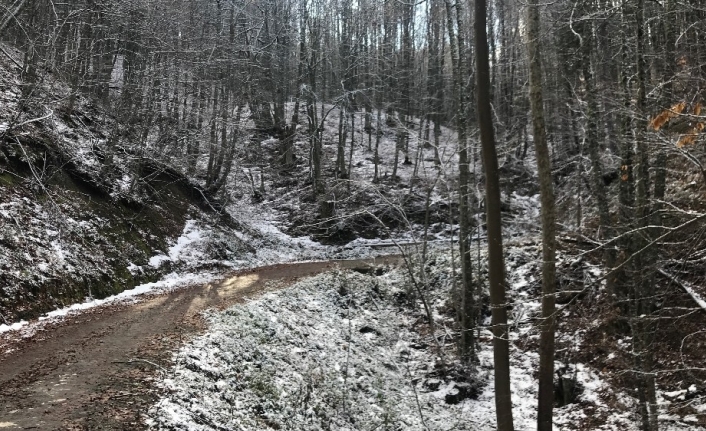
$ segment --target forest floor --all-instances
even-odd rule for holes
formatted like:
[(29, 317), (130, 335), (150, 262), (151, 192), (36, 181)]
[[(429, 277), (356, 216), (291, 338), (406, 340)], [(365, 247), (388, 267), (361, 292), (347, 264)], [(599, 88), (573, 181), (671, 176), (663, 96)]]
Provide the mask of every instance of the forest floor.
[[(454, 167), (458, 165), (454, 131), (443, 127), (439, 150), (440, 166), (436, 167), (432, 149), (420, 144), (423, 130), (418, 120), (410, 124), (411, 145), (395, 168), (397, 130), (382, 121), (377, 182), (373, 181), (375, 157), (362, 120), (355, 123), (347, 176), (336, 173), (339, 110), (327, 104), (323, 145), (327, 193), (313, 199), (308, 162), (309, 146), (302, 124), (295, 138), (296, 166), (281, 169), (279, 140), (249, 134), (222, 194), (224, 213), (216, 213), (190, 194), (203, 180), (209, 153), (202, 151), (196, 175), (189, 177), (178, 154), (162, 153), (153, 142), (144, 147), (124, 135), (113, 181), (102, 181), (103, 151), (114, 125), (112, 115), (82, 96), (70, 113), (60, 104), (69, 93), (66, 85), (49, 78), (41, 93), (49, 102), (21, 109), (19, 71), (0, 60), (0, 138), (11, 131), (18, 142), (0, 149), (0, 296), (0, 429), (141, 429), (149, 424), (154, 429), (250, 429), (318, 429), (312, 421), (344, 421), (337, 429), (374, 429), (360, 424), (432, 430), (494, 429), (492, 354), (486, 294), (479, 293), (484, 318), (478, 330), (479, 365), (474, 383), (434, 369), (438, 356), (419, 304), (401, 306), (396, 296), (411, 286), (402, 269), (379, 276), (336, 273), (334, 259), (358, 259), (342, 265), (364, 265), (396, 242), (415, 243), (424, 239), (443, 248), (457, 235)], [(572, 403), (556, 409), (555, 425), (562, 430), (638, 430), (631, 338), (600, 281), (606, 270), (593, 257), (600, 244), (572, 231), (571, 223), (563, 227), (558, 260), (559, 287), (567, 295), (580, 292), (572, 307), (562, 307), (557, 337), (557, 372), (583, 386)], [(501, 160), (503, 183), (503, 219), (511, 325), (514, 412), (518, 429), (534, 429), (535, 413), (540, 272), (539, 209), (533, 152), (519, 158), (508, 146)], [(706, 393), (703, 253), (688, 247), (659, 272), (663, 301), (655, 343), (662, 430), (706, 429)], [(447, 355), (453, 362), (455, 327), (450, 290), (455, 269), (447, 249), (435, 256), (432, 311)], [(475, 276), (484, 287), (483, 187), (473, 189)], [(341, 278), (356, 284), (364, 298), (353, 337), (350, 301), (331, 286)], [(569, 193), (558, 209), (569, 219), (584, 201)], [(140, 151), (151, 161), (149, 175), (135, 173), (133, 155)], [(261, 371), (274, 363), (291, 373), (277, 381)], [(255, 342), (277, 341), (258, 350), (266, 359), (251, 360)], [(320, 199), (334, 205), (333, 217), (321, 217)], [(690, 193), (691, 178), (675, 182), (675, 192)], [(291, 339), (276, 338), (262, 328), (278, 328)], [(455, 398), (468, 383), (473, 396)], [(337, 403), (341, 414), (332, 418), (327, 412)], [(206, 143), (210, 128), (204, 128), (199, 137)], [(348, 376), (356, 377), (356, 386), (347, 387)], [(298, 394), (305, 409), (295, 410)], [(583, 214), (590, 232), (592, 215)], [(312, 365), (303, 371), (289, 365)]]
[(0, 353), (0, 429), (78, 430), (119, 429), (132, 430), (144, 427), (142, 414), (157, 400), (159, 393), (152, 383), (156, 369), (161, 370), (169, 365), (174, 351), (196, 334), (205, 329), (202, 312), (207, 309), (224, 309), (261, 292), (285, 287), (303, 277), (338, 268), (357, 268), (398, 261), (396, 256), (386, 258), (281, 264), (236, 272), (219, 281), (147, 296), (135, 304), (115, 303), (93, 308), (47, 325), (30, 337), (17, 337), (14, 331), (1, 334)]

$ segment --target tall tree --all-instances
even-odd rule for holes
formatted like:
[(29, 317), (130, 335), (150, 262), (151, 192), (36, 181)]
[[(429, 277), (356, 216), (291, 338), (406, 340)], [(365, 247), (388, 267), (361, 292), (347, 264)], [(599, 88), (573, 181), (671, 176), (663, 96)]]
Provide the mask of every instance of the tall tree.
[(554, 396), (553, 378), (554, 374), (555, 335), (555, 295), (556, 273), (555, 257), (556, 243), (556, 227), (555, 204), (552, 176), (552, 171), (547, 139), (544, 110), (542, 74), (542, 57), (540, 47), (540, 20), (539, 1), (531, 0), (528, 10), (527, 28), (530, 84), (529, 88), (533, 127), (533, 137), (536, 156), (541, 198), (542, 240), (542, 314), (540, 344), (538, 411), (538, 431), (551, 431)]
[[(658, 431), (658, 409), (656, 396), (655, 377), (653, 373), (654, 352), (651, 348), (653, 324), (651, 324), (651, 315), (654, 311), (654, 252), (650, 250), (635, 256), (636, 277), (634, 299), (635, 297), (633, 334), (635, 350), (635, 358), (639, 384), (638, 392), (643, 431)], [(635, 15), (636, 64), (637, 78), (636, 111), (638, 118), (635, 122), (635, 132), (637, 160), (635, 190), (635, 202), (638, 228), (646, 229), (651, 221), (649, 200), (650, 182), (649, 155), (645, 133), (647, 122), (640, 118), (645, 116), (646, 102), (646, 78), (645, 43), (644, 0), (637, 0), (634, 11)], [(639, 252), (646, 247), (649, 241), (649, 229), (647, 235), (636, 235), (634, 252)]]
[(508, 330), (502, 231), (501, 220), (501, 203), (499, 173), (491, 106), (489, 54), (487, 35), (487, 9), (486, 0), (475, 0), (475, 30), (477, 97), (477, 115), (480, 132), (483, 162), (486, 178), (486, 214), (488, 257), (488, 271), (492, 319), (495, 383), (495, 396), (497, 427), (499, 431), (510, 431), (514, 429), (513, 423), (510, 378), (509, 337)]
[[(585, 17), (578, 26), (577, 34), (580, 40), (580, 62), (585, 90), (586, 118), (586, 130), (585, 134), (586, 146), (591, 167), (591, 182), (592, 192), (595, 199), (599, 217), (600, 227), (599, 233), (602, 239), (611, 239), (613, 232), (613, 224), (610, 217), (609, 198), (604, 179), (604, 169), (601, 157), (601, 151), (599, 138), (599, 124), (601, 120), (597, 98), (598, 94), (596, 87), (593, 57), (595, 46), (597, 39), (594, 35), (593, 21), (589, 18), (596, 5), (592, 2), (584, 2), (582, 6)], [(604, 248), (604, 263), (609, 268), (613, 268), (615, 264), (615, 249), (609, 246)], [(613, 290), (615, 279), (611, 276), (608, 280), (609, 290)]]
[(461, 272), (462, 286), (460, 294), (460, 304), (459, 321), (461, 329), (460, 348), (462, 359), (468, 362), (475, 359), (473, 332), (475, 324), (475, 303), (470, 248), (470, 237), (471, 233), (469, 199), (470, 170), (469, 172), (466, 104), (462, 89), (466, 70), (463, 52), (465, 48), (464, 39), (461, 31), (455, 31), (454, 18), (459, 19), (462, 12), (459, 1), (452, 7), (450, 0), (445, 0), (447, 16), (447, 27), (451, 57), (456, 121), (459, 153), (459, 191), (458, 195), (459, 203), (459, 248), (461, 260)]

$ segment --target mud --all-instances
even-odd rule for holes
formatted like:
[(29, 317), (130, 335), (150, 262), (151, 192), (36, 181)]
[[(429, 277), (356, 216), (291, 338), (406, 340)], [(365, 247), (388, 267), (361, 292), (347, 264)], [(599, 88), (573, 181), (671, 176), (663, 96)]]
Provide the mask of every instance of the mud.
[(2, 340), (0, 356), (0, 431), (23, 429), (50, 430), (134, 430), (145, 429), (144, 421), (147, 410), (157, 400), (159, 393), (153, 384), (154, 380), (168, 372), (174, 351), (195, 335), (206, 329), (200, 312), (211, 308), (222, 309), (267, 290), (283, 288), (299, 279), (337, 268), (364, 269), (372, 265), (397, 264), (400, 257), (390, 256), (376, 259), (283, 264), (232, 273), (218, 282), (180, 289), (169, 293), (145, 298), (137, 304), (119, 304), (93, 309), (48, 327), (30, 338)]

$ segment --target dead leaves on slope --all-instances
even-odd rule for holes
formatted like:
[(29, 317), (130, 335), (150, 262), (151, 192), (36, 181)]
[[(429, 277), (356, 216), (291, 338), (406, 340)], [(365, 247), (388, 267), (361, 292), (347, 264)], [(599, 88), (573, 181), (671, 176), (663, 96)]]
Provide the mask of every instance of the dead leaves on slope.
[(700, 133), (706, 128), (706, 123), (699, 121), (694, 121), (696, 117), (700, 116), (702, 108), (701, 103), (696, 103), (690, 113), (687, 110), (687, 103), (682, 101), (663, 111), (653, 118), (650, 122), (649, 127), (656, 131), (663, 129), (668, 132), (679, 134), (680, 137), (676, 144), (679, 149), (687, 145), (691, 145), (695, 143)]
[(670, 108), (663, 111), (652, 119), (650, 123), (650, 127), (656, 131), (658, 131), (668, 122), (673, 118), (677, 117), (682, 114), (686, 107), (686, 102), (681, 102), (674, 105)]

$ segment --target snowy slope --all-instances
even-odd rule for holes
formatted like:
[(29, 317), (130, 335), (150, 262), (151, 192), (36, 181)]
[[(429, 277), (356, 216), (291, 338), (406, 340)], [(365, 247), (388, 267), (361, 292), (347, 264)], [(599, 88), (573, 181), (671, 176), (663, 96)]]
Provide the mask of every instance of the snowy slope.
[[(456, 363), (454, 341), (456, 331), (448, 305), (452, 285), (451, 266), (447, 250), (438, 246), (431, 252), (427, 269), (430, 290), (425, 294), (432, 305), (440, 351), (430, 336), (419, 300), (411, 309), (405, 297), (410, 284), (405, 268), (394, 269), (379, 276), (349, 272), (331, 272), (300, 282), (283, 291), (270, 293), (221, 313), (209, 313), (210, 330), (175, 354), (173, 367), (161, 379), (164, 392), (161, 399), (150, 411), (147, 423), (154, 430), (278, 429), (287, 430), (358, 430), (381, 429), (420, 430), (495, 430), (492, 340), (488, 319), (479, 330), (478, 364), (474, 371), (464, 370)], [(538, 356), (536, 349), (539, 333), (534, 321), (539, 311), (539, 240), (530, 227), (537, 216), (537, 198), (514, 196), (514, 210), (519, 216), (508, 229), (507, 259), (511, 324), (511, 370), (515, 429), (535, 430)], [(585, 363), (557, 361), (557, 369), (576, 379), (578, 390), (575, 402), (555, 409), (555, 430), (639, 430), (636, 399), (612, 383), (612, 376)], [(692, 424), (695, 418), (663, 414), (661, 428), (672, 431), (703, 429)], [(557, 335), (562, 341), (581, 346), (582, 332)], [(659, 397), (665, 410), (669, 400), (688, 395), (688, 390)], [(602, 273), (590, 264), (585, 270), (595, 278)], [(467, 390), (471, 396), (458, 401), (457, 394)], [(485, 249), (471, 251), (484, 260)], [(569, 257), (559, 254), (559, 264)]]

